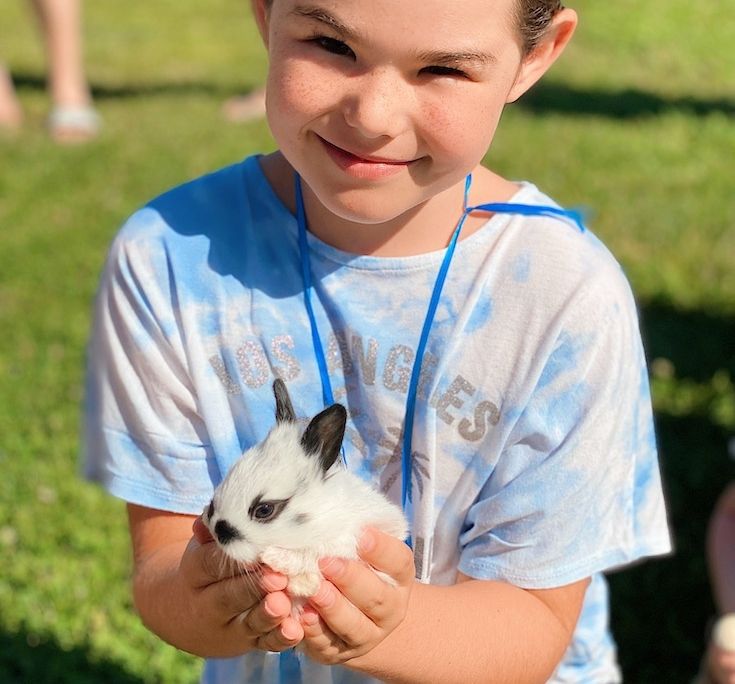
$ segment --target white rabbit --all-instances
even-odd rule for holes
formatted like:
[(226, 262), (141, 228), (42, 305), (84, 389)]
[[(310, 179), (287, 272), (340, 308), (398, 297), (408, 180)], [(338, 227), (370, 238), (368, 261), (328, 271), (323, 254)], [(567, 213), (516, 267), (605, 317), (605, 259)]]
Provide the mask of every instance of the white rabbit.
[(296, 598), (315, 594), (322, 578), (317, 561), (326, 556), (357, 558), (357, 540), (364, 527), (369, 525), (402, 540), (407, 536), (407, 522), (401, 510), (362, 480), (345, 469), (339, 458), (346, 422), (346, 410), (341, 404), (334, 404), (314, 417), (303, 432), (298, 423), (284, 382), (278, 378), (273, 385), (276, 402), (276, 424), (262, 443), (246, 451), (215, 490), (212, 501), (202, 514), (203, 522), (226, 555), (232, 559), (247, 564), (263, 563), (288, 577), (288, 592)]

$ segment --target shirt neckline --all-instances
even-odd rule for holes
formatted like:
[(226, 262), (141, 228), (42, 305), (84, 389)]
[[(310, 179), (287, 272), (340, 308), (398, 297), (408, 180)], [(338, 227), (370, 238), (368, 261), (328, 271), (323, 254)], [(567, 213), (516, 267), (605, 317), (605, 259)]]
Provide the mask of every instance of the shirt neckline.
[[(315, 254), (327, 260), (352, 269), (376, 271), (395, 271), (420, 270), (438, 265), (443, 257), (446, 250), (442, 249), (414, 255), (402, 256), (381, 256), (356, 254), (337, 249), (308, 232), (307, 239), (310, 249)], [(295, 241), (299, 235), (296, 217), (278, 196), (263, 172), (260, 163), (261, 154), (248, 156), (243, 163), (244, 171), (249, 181), (246, 185), (255, 185), (259, 193), (266, 196), (268, 203), (276, 207), (285, 217), (284, 227)], [(508, 224), (514, 218), (513, 214), (493, 214), (479, 229), (471, 235), (457, 243), (457, 256), (474, 249), (485, 241), (499, 229)], [(518, 203), (533, 197), (538, 192), (536, 186), (527, 181), (518, 181), (519, 188), (507, 202)]]

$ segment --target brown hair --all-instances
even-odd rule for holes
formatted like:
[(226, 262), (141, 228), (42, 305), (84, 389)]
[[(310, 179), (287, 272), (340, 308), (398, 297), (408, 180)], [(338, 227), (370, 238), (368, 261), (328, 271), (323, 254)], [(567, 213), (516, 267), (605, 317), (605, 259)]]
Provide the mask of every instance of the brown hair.
[(517, 19), (522, 41), (524, 54), (529, 54), (538, 44), (553, 18), (562, 8), (561, 0), (517, 0)]

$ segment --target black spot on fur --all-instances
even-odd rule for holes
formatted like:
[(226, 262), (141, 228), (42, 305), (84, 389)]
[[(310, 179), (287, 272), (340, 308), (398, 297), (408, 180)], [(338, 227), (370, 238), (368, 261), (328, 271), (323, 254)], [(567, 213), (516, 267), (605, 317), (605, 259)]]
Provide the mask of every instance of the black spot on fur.
[(214, 509), (215, 511), (213, 500), (212, 500), (209, 505), (207, 515), (207, 516), (210, 521), (214, 514)]
[(304, 524), (309, 521), (310, 517), (309, 515), (304, 513), (301, 513), (294, 516), (293, 521), (295, 524), (300, 525)]
[(215, 524), (214, 531), (219, 542), (224, 546), (234, 540), (242, 539), (242, 536), (237, 529), (225, 520), (221, 519)]

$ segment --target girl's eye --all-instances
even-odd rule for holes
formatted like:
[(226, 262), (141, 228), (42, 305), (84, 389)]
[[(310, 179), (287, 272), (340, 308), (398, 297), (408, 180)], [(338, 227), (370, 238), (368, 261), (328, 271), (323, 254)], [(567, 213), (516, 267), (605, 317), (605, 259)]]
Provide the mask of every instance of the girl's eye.
[(324, 50), (333, 54), (354, 57), (354, 54), (351, 48), (344, 42), (327, 36), (316, 36), (310, 40)]
[(468, 75), (459, 69), (449, 67), (436, 65), (423, 68), (421, 71), (432, 75), (464, 78)]

